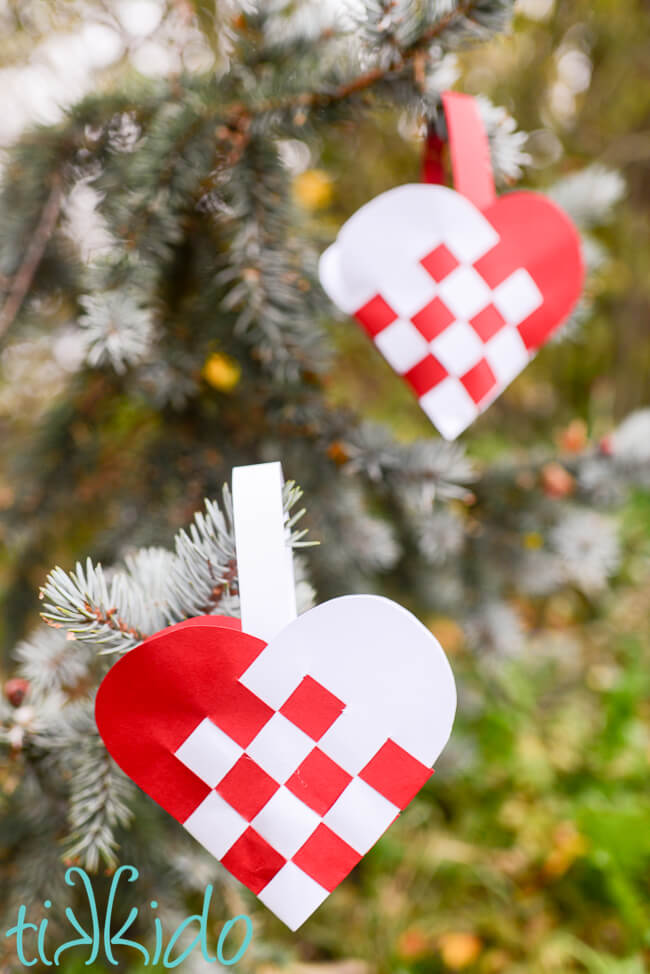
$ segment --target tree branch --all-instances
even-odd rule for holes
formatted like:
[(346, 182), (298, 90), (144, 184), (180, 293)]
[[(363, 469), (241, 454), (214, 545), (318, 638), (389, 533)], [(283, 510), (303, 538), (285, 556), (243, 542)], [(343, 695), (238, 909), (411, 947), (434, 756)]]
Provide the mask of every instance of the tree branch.
[(222, 129), (222, 139), (231, 143), (233, 147), (228, 163), (233, 166), (244, 153), (250, 138), (251, 120), (256, 116), (295, 109), (307, 109), (322, 108), (345, 100), (371, 88), (391, 75), (400, 72), (414, 60), (420, 60), (419, 70), (422, 70), (422, 56), (426, 57), (426, 48), (458, 18), (468, 18), (479, 0), (463, 0), (458, 6), (435, 23), (410, 47), (400, 52), (397, 60), (385, 66), (374, 68), (329, 91), (300, 92), (283, 99), (265, 101), (254, 107), (238, 103), (231, 105), (224, 118), (225, 125)]
[(38, 223), (24, 256), (23, 262), (11, 281), (6, 299), (0, 313), (0, 339), (6, 333), (20, 310), (45, 252), (49, 240), (54, 230), (61, 210), (63, 195), (63, 180), (61, 174), (57, 173), (53, 176), (51, 192), (44, 206)]
[(269, 102), (260, 109), (260, 113), (267, 111), (275, 111), (295, 107), (305, 107), (309, 108), (324, 107), (347, 98), (370, 88), (393, 73), (401, 71), (415, 58), (421, 55), (425, 47), (430, 44), (458, 18), (467, 17), (477, 4), (477, 0), (466, 0), (435, 23), (409, 48), (401, 52), (399, 60), (384, 67), (377, 67), (353, 79), (330, 92), (312, 92), (302, 93), (280, 102), (275, 103)]

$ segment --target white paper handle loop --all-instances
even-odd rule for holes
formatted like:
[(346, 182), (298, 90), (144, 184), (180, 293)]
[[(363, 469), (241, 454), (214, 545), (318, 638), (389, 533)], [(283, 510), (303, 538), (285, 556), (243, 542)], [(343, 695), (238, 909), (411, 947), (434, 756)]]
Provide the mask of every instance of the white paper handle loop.
[(234, 468), (232, 481), (234, 522), (242, 624), (243, 631), (268, 642), (297, 617), (292, 553), (286, 537), (282, 497), (283, 479), (281, 463), (274, 462)]

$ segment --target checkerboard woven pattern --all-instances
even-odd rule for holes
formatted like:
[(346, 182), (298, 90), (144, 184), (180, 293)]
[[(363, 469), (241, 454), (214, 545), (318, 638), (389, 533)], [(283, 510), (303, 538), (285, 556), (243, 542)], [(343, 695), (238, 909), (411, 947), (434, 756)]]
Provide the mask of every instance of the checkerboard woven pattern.
[(185, 821), (183, 826), (292, 929), (296, 929), (344, 878), (396, 818), (433, 772), (389, 738), (377, 749), (376, 743), (350, 742), (349, 749), (341, 746), (342, 715), (346, 712), (345, 703), (307, 675), (279, 708), (275, 710), (239, 682), (236, 708), (203, 719), (176, 751), (174, 756), (212, 789)]
[(522, 267), (511, 273), (494, 288), (490, 288), (474, 264), (465, 262), (443, 243), (421, 259), (407, 276), (409, 280), (388, 284), (354, 314), (388, 362), (412, 386), (424, 411), (445, 437), (453, 438), (471, 423), (524, 367), (531, 357), (518, 328), (543, 302), (542, 294), (527, 270)]

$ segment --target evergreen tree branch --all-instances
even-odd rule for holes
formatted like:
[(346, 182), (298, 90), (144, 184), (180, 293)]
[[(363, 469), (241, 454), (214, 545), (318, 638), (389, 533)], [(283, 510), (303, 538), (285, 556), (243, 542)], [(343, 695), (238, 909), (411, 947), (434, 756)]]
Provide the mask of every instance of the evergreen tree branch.
[[(481, 7), (485, 6), (484, 0), (462, 0), (453, 9), (422, 31), (413, 43), (403, 49), (395, 48), (396, 57), (390, 63), (373, 68), (329, 91), (302, 92), (283, 99), (269, 100), (256, 107), (250, 114), (254, 115), (285, 111), (298, 108), (325, 108), (347, 100), (373, 87), (392, 76), (396, 76), (415, 61), (414, 70), (422, 71), (422, 58), (426, 59), (429, 46), (449, 29), (461, 24), (464, 20), (472, 21), (474, 13), (479, 12)], [(235, 117), (239, 114), (234, 107), (233, 112)], [(247, 109), (242, 109), (241, 114), (247, 114)]]
[(116, 828), (127, 826), (131, 818), (130, 808), (135, 790), (132, 783), (119, 768), (106, 750), (97, 730), (91, 702), (71, 702), (49, 721), (42, 724), (32, 737), (30, 743), (36, 754), (50, 754), (63, 778), (69, 778), (67, 788), (67, 814), (69, 834), (64, 841), (64, 854), (66, 858), (78, 861), (91, 872), (95, 872), (102, 861), (110, 868), (116, 864), (117, 841), (114, 833)]
[(0, 313), (0, 339), (7, 332), (19, 312), (26, 297), (45, 252), (48, 243), (56, 226), (61, 210), (63, 199), (63, 179), (61, 173), (55, 173), (52, 179), (52, 187), (31, 240), (26, 250), (22, 264), (11, 281), (8, 294)]
[[(124, 568), (114, 570), (109, 583), (101, 565), (95, 565), (89, 557), (83, 567), (79, 562), (71, 573), (57, 567), (48, 575), (40, 596), (47, 601), (41, 618), (51, 627), (65, 630), (77, 640), (97, 645), (99, 653), (127, 652), (149, 636), (171, 624), (193, 617), (217, 613), (236, 617), (239, 612), (236, 554), (232, 502), (229, 488), (225, 485), (222, 492), (222, 507), (206, 499), (206, 512), (197, 512), (191, 527), (176, 534), (174, 553), (161, 548), (145, 548), (126, 558)], [(284, 486), (284, 503), (287, 543), (293, 547), (305, 547), (305, 531), (297, 528), (305, 509), (293, 512), (303, 492), (291, 481)]]
[(227, 264), (216, 276), (216, 283), (226, 289), (222, 304), (224, 311), (236, 311), (235, 333), (254, 346), (259, 360), (278, 379), (296, 379), (301, 371), (319, 372), (327, 358), (324, 333), (314, 322), (316, 301), (320, 292), (314, 285), (315, 257), (305, 243), (292, 233), (290, 221), (291, 205), (287, 175), (278, 158), (276, 148), (260, 135), (247, 135), (245, 149), (216, 190), (223, 193), (228, 203), (228, 215), (222, 218), (222, 224), (231, 237)]
[(115, 574), (109, 588), (101, 565), (94, 566), (91, 560), (87, 559), (85, 568), (78, 562), (73, 572), (67, 574), (62, 568), (56, 568), (50, 573), (40, 597), (51, 600), (42, 616), (45, 622), (54, 628), (65, 628), (80, 640), (96, 642), (109, 646), (113, 649), (129, 649), (150, 634), (135, 628), (131, 622), (124, 617), (124, 610), (129, 608), (131, 589), (125, 573)]
[(117, 860), (116, 853), (118, 845), (114, 833), (115, 828), (128, 825), (131, 817), (129, 806), (132, 796), (133, 788), (131, 783), (116, 765), (93, 728), (85, 740), (76, 761), (76, 765), (71, 782), (71, 792), (68, 815), (70, 834), (65, 843), (65, 854), (67, 858), (79, 860), (85, 868), (92, 872), (96, 871), (102, 861), (110, 868), (115, 867)]

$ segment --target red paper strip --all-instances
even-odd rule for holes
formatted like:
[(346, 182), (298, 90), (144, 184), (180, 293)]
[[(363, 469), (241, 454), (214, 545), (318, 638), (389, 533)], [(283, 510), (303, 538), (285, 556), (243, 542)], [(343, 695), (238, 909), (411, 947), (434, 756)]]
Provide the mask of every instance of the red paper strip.
[[(476, 101), (472, 96), (449, 91), (442, 94), (442, 101), (446, 119), (454, 188), (464, 196), (471, 200), (478, 209), (483, 210), (492, 205), (496, 198), (489, 144)], [(442, 142), (433, 134), (428, 137), (423, 170), (424, 182), (443, 183), (443, 176), (441, 158)]]
[(422, 164), (421, 182), (432, 184), (443, 184), (445, 181), (445, 175), (442, 154), (444, 146), (444, 142), (436, 133), (432, 127), (430, 127), (425, 142), (425, 149)]

